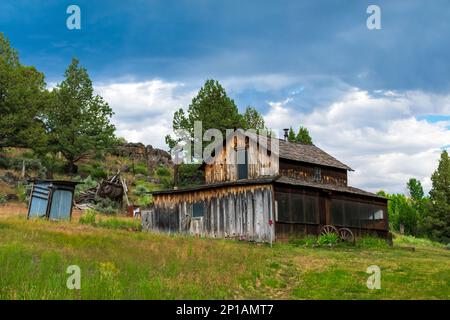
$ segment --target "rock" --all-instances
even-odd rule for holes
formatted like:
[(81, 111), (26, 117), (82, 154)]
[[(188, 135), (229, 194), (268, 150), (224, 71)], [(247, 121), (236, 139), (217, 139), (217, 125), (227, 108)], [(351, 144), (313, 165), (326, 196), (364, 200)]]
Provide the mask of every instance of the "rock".
[(171, 159), (171, 155), (166, 151), (162, 150), (163, 149), (154, 148), (150, 145), (149, 144), (146, 148), (147, 162), (148, 168), (150, 172), (154, 171), (157, 167), (161, 165), (167, 167), (173, 167), (173, 163)]
[(117, 148), (116, 152), (118, 156), (126, 157), (131, 159), (134, 160), (142, 161), (146, 160), (146, 148), (144, 144), (140, 143), (127, 143), (125, 144), (117, 147)]
[[(126, 157), (132, 160), (137, 161), (142, 161), (147, 163), (148, 168), (150, 172), (154, 171), (160, 165), (168, 167), (173, 167), (173, 163), (171, 160), (171, 156), (168, 152), (161, 149), (155, 148), (150, 145), (146, 146), (141, 143), (127, 143), (117, 147), (115, 154), (122, 157)], [(122, 170), (126, 173), (128, 171)], [(129, 172), (129, 166), (128, 169)]]

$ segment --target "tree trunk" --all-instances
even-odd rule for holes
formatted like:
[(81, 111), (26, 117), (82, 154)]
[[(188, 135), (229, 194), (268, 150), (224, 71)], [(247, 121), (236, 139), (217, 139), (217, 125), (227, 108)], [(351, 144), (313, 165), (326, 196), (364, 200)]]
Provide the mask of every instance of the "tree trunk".
[(78, 168), (75, 164), (75, 163), (74, 159), (70, 158), (72, 159), (68, 159), (67, 169), (68, 173), (72, 175), (72, 174), (76, 174), (78, 170)]

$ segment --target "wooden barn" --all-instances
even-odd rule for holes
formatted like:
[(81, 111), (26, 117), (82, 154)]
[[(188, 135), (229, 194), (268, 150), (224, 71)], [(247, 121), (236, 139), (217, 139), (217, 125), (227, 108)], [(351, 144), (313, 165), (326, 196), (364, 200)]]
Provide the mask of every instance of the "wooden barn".
[(374, 194), (348, 185), (347, 173), (352, 169), (316, 146), (289, 142), (285, 139), (270, 139), (238, 130), (227, 137), (210, 159), (206, 159), (200, 168), (205, 174), (205, 184), (194, 187), (153, 192), (154, 204), (150, 210), (143, 212), (142, 221), (144, 229), (168, 232), (177, 232), (210, 237), (231, 238), (261, 242), (283, 241), (308, 234), (337, 233), (344, 240), (353, 241), (355, 237), (367, 234), (388, 237), (387, 199)]

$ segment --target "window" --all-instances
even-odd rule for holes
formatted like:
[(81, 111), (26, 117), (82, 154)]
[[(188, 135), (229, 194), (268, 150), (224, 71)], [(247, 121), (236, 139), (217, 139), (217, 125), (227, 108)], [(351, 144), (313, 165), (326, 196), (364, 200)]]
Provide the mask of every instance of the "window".
[(380, 210), (375, 211), (372, 216), (373, 220), (383, 220), (383, 210), (379, 209)]
[(314, 180), (317, 181), (321, 181), (322, 177), (321, 176), (321, 168), (317, 167), (315, 167), (314, 170)]
[(237, 177), (238, 180), (243, 179), (247, 179), (248, 177), (248, 156), (247, 151), (246, 149), (242, 149), (237, 151), (237, 168), (238, 172)]
[(379, 220), (383, 220), (384, 216), (384, 212), (383, 208), (378, 205), (361, 202), (346, 200), (332, 199), (331, 206), (331, 224), (339, 226), (359, 227), (363, 227), (371, 225), (374, 221)]
[(193, 205), (193, 218), (199, 218), (204, 216), (204, 206), (203, 202), (195, 202)]

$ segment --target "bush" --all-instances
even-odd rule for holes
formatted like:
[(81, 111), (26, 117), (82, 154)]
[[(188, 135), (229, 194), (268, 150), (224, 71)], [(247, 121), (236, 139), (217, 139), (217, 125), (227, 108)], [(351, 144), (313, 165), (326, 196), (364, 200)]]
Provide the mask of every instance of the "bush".
[(134, 194), (138, 196), (142, 196), (146, 194), (148, 194), (149, 190), (146, 186), (145, 184), (138, 184), (133, 191), (133, 195)]
[(19, 199), (19, 201), (23, 202), (27, 202), (29, 199), (30, 194), (29, 193), (30, 190), (27, 190), (27, 188), (25, 184), (19, 183), (16, 188), (17, 192), (16, 192)]
[(107, 179), (108, 175), (106, 171), (102, 168), (98, 167), (100, 168), (93, 168), (91, 171), (90, 176), (94, 179), (99, 180), (103, 179)]
[(0, 194), (0, 205), (5, 203), (6, 201), (6, 199), (4, 195)]
[(203, 184), (205, 179), (204, 176), (204, 172), (201, 170), (199, 170), (199, 165), (193, 164), (182, 164), (178, 166), (179, 185), (185, 187), (199, 185)]
[(339, 237), (337, 234), (333, 233), (327, 233), (329, 234), (321, 235), (320, 235), (317, 241), (317, 244), (320, 245), (334, 245), (338, 243), (339, 241)]
[(79, 181), (83, 183), (77, 185), (75, 191), (75, 196), (78, 197), (80, 193), (92, 188), (94, 188), (98, 186), (98, 182), (94, 180), (91, 176), (89, 176), (83, 180)]
[(101, 213), (108, 214), (117, 214), (119, 209), (118, 205), (119, 204), (114, 201), (108, 198), (102, 198), (98, 197), (95, 199), (96, 203), (94, 207), (95, 210)]
[(171, 176), (171, 172), (169, 168), (163, 166), (159, 166), (156, 170), (156, 175), (160, 177), (169, 177)]
[(149, 194), (148, 194), (150, 191), (146, 184), (142, 183), (140, 184), (138, 184), (133, 191), (133, 194), (137, 196), (138, 196), (137, 203), (139, 206), (143, 206), (145, 207), (152, 203), (152, 196)]
[(146, 176), (148, 176), (148, 168), (146, 164), (140, 163), (135, 165), (134, 166), (133, 172), (135, 175), (140, 174)]

